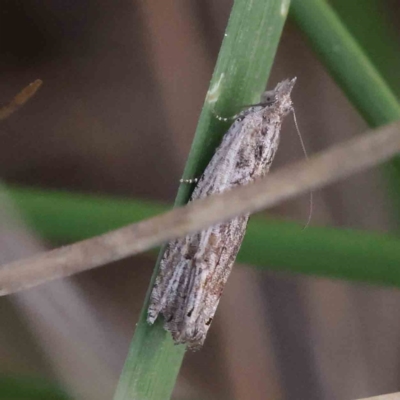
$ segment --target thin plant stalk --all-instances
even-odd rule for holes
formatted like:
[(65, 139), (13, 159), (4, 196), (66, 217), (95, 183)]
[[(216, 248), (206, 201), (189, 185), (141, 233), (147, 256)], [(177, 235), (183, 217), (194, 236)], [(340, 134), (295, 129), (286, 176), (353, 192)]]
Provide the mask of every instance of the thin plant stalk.
[[(266, 84), (291, 0), (236, 0), (233, 6), (223, 42), (200, 118), (188, 160), (183, 174), (184, 178), (192, 178), (200, 176), (215, 150), (227, 128), (227, 124), (223, 124), (214, 117), (214, 112), (223, 115), (233, 115), (244, 105), (257, 101)], [(158, 268), (161, 255), (160, 253), (130, 348), (118, 385), (114, 400), (143, 399), (168, 399), (172, 393), (185, 351), (185, 346), (175, 346), (170, 337), (163, 329), (162, 322), (158, 321), (151, 327), (146, 323), (146, 318), (149, 296)], [(187, 185), (181, 185), (174, 205), (179, 206), (187, 202), (193, 188)]]
[[(305, 274), (328, 278), (334, 278), (400, 287), (400, 274), (397, 267), (400, 263), (400, 242), (398, 238), (385, 234), (337, 228), (312, 226), (304, 230), (302, 225), (294, 222), (254, 216), (250, 220), (245, 238), (237, 259), (239, 263), (255, 266), (261, 270), (271, 270)], [(8, 192), (15, 204), (19, 207), (25, 220), (46, 239), (53, 242), (77, 241), (96, 236), (131, 223), (138, 222), (166, 211), (169, 207), (154, 202), (122, 199), (73, 194), (68, 192), (48, 191), (13, 186), (8, 188)]]

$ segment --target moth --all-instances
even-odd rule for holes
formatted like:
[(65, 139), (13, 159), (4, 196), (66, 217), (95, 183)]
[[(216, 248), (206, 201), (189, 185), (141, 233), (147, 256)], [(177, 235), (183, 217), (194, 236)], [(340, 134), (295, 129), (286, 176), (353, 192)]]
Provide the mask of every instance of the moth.
[[(224, 288), (241, 245), (249, 218), (249, 214), (235, 217), (230, 221), (215, 225), (205, 230), (172, 241), (167, 245), (161, 260), (159, 272), (151, 293), (147, 321), (152, 325), (161, 312), (165, 320), (164, 328), (171, 333), (175, 344), (187, 344), (188, 348), (195, 350), (203, 345), (215, 313)], [(293, 108), (290, 94), (297, 78), (280, 82), (274, 90), (264, 92), (259, 104), (250, 107), (240, 113), (223, 138), (221, 143), (197, 184), (190, 199), (192, 201), (230, 190), (234, 187), (250, 183), (268, 172), (278, 147), (283, 119)]]

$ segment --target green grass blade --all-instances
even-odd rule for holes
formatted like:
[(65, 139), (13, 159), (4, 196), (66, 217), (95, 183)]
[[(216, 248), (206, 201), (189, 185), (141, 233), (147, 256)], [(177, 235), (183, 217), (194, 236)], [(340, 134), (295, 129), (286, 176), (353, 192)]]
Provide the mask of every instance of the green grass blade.
[[(333, 77), (362, 116), (371, 127), (377, 127), (400, 119), (400, 105), (396, 97), (373, 64), (327, 2), (323, 0), (293, 0), (291, 10), (291, 15), (309, 40), (312, 46)], [(388, 176), (391, 180), (391, 191), (398, 216), (400, 217), (400, 156), (396, 156), (389, 164), (387, 170)]]
[(154, 202), (141, 200), (116, 198), (105, 196), (99, 196), (91, 194), (81, 194), (64, 191), (46, 190), (16, 186), (6, 186), (5, 188), (24, 219), (39, 235), (55, 244), (61, 244), (70, 243), (96, 236), (134, 222), (146, 219), (166, 211), (169, 207)]
[(327, 2), (323, 0), (293, 0), (291, 10), (291, 14), (329, 71), (351, 101), (371, 127), (375, 127), (398, 120), (400, 116), (400, 106), (395, 96), (373, 64), (365, 54), (362, 49), (339, 19)]
[[(266, 84), (272, 65), (283, 26), (289, 6), (291, 0), (258, 0), (250, 2), (243, 0), (236, 0), (233, 7), (222, 46), (219, 55), (196, 131), (183, 176), (185, 178), (200, 177), (230, 124), (217, 120), (214, 114), (226, 117), (233, 116), (243, 109), (243, 105), (259, 103), (261, 93), (265, 90)], [(176, 202), (177, 206), (184, 204), (188, 201), (192, 188), (188, 184), (180, 186)]]
[(400, 241), (397, 237), (353, 230), (337, 229), (321, 227), (311, 227), (304, 230), (302, 226), (290, 222), (269, 221), (253, 218), (250, 224), (240, 252), (238, 256), (238, 262), (249, 263), (263, 269), (292, 272), (328, 278), (337, 278), (345, 280), (400, 287)]
[[(224, 115), (233, 115), (242, 106), (257, 99), (264, 88), (275, 54), (289, 5), (289, 0), (236, 0), (233, 6), (226, 33), (204, 106), (200, 118), (191, 150), (184, 172), (184, 177), (192, 178), (200, 175), (208, 162), (227, 127), (217, 121), (210, 111), (218, 104), (217, 113), (230, 113)], [(146, 322), (146, 318), (149, 295), (148, 291), (139, 321), (131, 344), (129, 353), (116, 391), (115, 400), (142, 399), (166, 399), (170, 397), (184, 354), (185, 346), (174, 346), (170, 337), (163, 329), (161, 322), (156, 322), (152, 328)], [(175, 204), (180, 205), (186, 203), (190, 195), (191, 187), (182, 184), (179, 189)], [(158, 260), (149, 289), (152, 285), (159, 265)]]
[[(278, 271), (287, 271), (324, 277), (335, 278), (400, 287), (400, 240), (392, 236), (351, 230), (344, 230), (325, 227), (310, 227), (306, 230), (296, 223), (254, 217), (250, 219), (245, 239), (238, 257), (239, 262)], [(62, 242), (83, 240), (155, 215), (167, 210), (168, 206), (137, 200), (125, 200), (89, 195), (80, 195), (64, 192), (53, 192), (27, 188), (9, 187), (8, 192), (28, 223), (48, 240)]]
[(350, 1), (346, 0), (334, 0), (331, 4), (336, 12), (353, 36), (362, 47), (364, 51), (391, 87), (398, 97), (400, 93), (400, 83), (398, 71), (400, 70), (400, 48), (398, 40), (398, 35), (395, 23), (396, 16), (391, 14), (391, 6), (389, 2), (384, 2), (381, 0), (354, 0)]

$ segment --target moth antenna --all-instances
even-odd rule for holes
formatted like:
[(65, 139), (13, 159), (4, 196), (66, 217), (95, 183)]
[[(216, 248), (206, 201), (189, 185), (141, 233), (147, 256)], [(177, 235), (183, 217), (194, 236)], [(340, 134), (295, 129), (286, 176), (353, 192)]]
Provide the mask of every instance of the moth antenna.
[(214, 117), (220, 121), (227, 122), (235, 120), (239, 115), (240, 114), (236, 114), (230, 117), (223, 117), (219, 116), (212, 108), (211, 112), (214, 116)]
[(237, 119), (245, 109), (248, 109), (256, 107), (264, 107), (268, 106), (272, 104), (276, 101), (275, 97), (272, 97), (272, 94), (268, 99), (255, 104), (252, 104), (241, 106), (242, 111), (230, 117), (222, 117), (217, 114), (213, 109), (211, 109), (211, 113), (220, 121), (227, 122), (232, 121)]
[(183, 178), (178, 181), (181, 183), (189, 183), (187, 184), (197, 183), (199, 180), (199, 178), (185, 179), (184, 180)]
[[(306, 160), (308, 160), (309, 159), (305, 145), (299, 128), (294, 108), (293, 106), (291, 110), (292, 112), (294, 121), (298, 137), (299, 137), (300, 143)], [(308, 218), (306, 224), (303, 229), (306, 229), (310, 224), (312, 218), (313, 208), (313, 191), (310, 191), (309, 206), (309, 213)]]

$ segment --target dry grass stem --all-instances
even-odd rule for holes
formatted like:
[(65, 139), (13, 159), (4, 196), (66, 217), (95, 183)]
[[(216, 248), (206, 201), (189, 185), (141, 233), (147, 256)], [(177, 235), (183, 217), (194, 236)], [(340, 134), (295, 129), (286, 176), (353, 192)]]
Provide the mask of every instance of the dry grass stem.
[(9, 104), (1, 108), (0, 109), (0, 120), (3, 120), (7, 118), (15, 112), (29, 100), (38, 90), (41, 86), (43, 82), (39, 79), (38, 79), (31, 83), (15, 96)]
[(367, 398), (359, 399), (357, 400), (400, 400), (400, 392), (395, 392), (397, 393), (394, 393), (383, 395), (376, 396)]
[(308, 160), (297, 162), (268, 175), (259, 181), (216, 196), (211, 196), (144, 221), (127, 226), (96, 237), (40, 254), (34, 257), (4, 265), (0, 270), (0, 294), (4, 295), (28, 288), (48, 281), (91, 269), (147, 250), (171, 239), (194, 232), (244, 213), (257, 211), (272, 206), (301, 193), (324, 186), (355, 173), (388, 160), (400, 151), (400, 123), (394, 123), (331, 148), (312, 157)]

